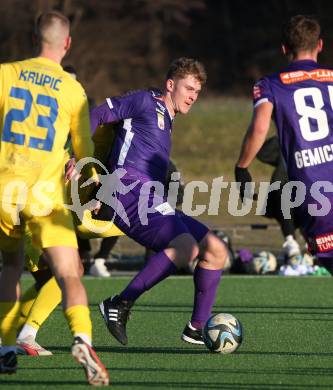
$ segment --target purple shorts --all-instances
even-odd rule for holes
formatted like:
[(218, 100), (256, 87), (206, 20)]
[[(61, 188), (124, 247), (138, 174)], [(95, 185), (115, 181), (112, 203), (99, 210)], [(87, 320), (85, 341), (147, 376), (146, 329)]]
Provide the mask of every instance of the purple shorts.
[[(140, 182), (132, 189), (124, 195), (117, 191), (116, 197), (119, 202), (115, 219), (115, 224), (128, 236), (140, 244), (155, 251), (160, 251), (168, 247), (169, 243), (178, 236), (185, 233), (191, 234), (198, 243), (205, 237), (209, 230), (205, 225), (177, 210), (173, 210), (164, 197), (150, 191), (145, 192), (147, 181), (140, 179)], [(121, 180), (125, 187), (135, 182), (135, 179), (126, 177)], [(120, 211), (119, 203), (123, 206), (124, 215)], [(127, 219), (128, 224), (124, 221)], [(149, 212), (146, 211), (149, 207)]]

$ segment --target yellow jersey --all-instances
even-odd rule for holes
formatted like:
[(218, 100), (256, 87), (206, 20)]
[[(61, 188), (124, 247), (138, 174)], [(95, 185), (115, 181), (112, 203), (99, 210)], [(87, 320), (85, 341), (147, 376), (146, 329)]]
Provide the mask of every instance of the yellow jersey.
[[(88, 103), (86, 95), (80, 83), (63, 70), (60, 64), (43, 57), (37, 57), (21, 61), (0, 65), (0, 129), (1, 133), (0, 156), (0, 191), (3, 196), (3, 188), (9, 182), (15, 180), (21, 180), (25, 183), (30, 191), (38, 182), (50, 180), (56, 184), (57, 191), (52, 195), (48, 194), (48, 198), (62, 202), (64, 193), (59, 187), (63, 174), (63, 167), (66, 156), (65, 144), (70, 134), (73, 149), (76, 159), (93, 155), (93, 144), (91, 138)], [(25, 203), (33, 202), (30, 194)]]

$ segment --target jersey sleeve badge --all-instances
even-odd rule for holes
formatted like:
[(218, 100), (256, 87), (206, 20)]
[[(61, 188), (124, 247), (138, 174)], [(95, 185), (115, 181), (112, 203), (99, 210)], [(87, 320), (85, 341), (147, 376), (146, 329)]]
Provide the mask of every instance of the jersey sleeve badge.
[(256, 100), (260, 99), (262, 95), (262, 91), (259, 83), (258, 83), (254, 85), (253, 90), (253, 99)]
[(158, 127), (162, 130), (164, 130), (165, 129), (164, 114), (158, 111), (157, 112), (157, 119)]

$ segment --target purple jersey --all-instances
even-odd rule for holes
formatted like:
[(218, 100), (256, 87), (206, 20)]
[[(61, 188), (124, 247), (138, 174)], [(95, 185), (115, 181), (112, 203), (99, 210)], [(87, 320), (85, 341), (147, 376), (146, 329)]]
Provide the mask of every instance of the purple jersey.
[[(191, 234), (199, 243), (208, 232), (207, 227), (194, 219), (172, 209), (165, 197), (149, 191), (149, 198), (140, 203), (141, 196), (145, 191), (141, 190), (147, 181), (158, 181), (165, 184), (169, 163), (169, 157), (171, 145), (171, 135), (172, 119), (164, 103), (160, 98), (161, 94), (154, 91), (143, 90), (120, 97), (108, 98), (106, 102), (92, 111), (91, 120), (91, 126), (93, 130), (99, 125), (112, 122), (119, 122), (116, 136), (109, 159), (108, 168), (112, 170), (123, 167), (127, 172), (121, 179), (122, 187), (126, 189), (135, 184), (134, 188), (123, 193), (119, 188), (110, 188), (109, 196), (113, 198), (115, 193), (117, 200), (123, 209), (127, 218), (123, 219), (117, 208), (103, 204), (98, 218), (109, 220), (115, 216), (115, 224), (127, 235), (142, 245), (157, 251), (165, 249), (173, 239), (182, 234)], [(147, 220), (142, 223), (142, 211), (145, 207), (146, 200), (150, 206), (155, 205), (154, 210), (147, 214)]]
[(161, 94), (155, 91), (141, 90), (119, 97), (106, 98), (106, 103), (92, 110), (92, 129), (95, 129), (97, 125), (113, 122), (118, 122), (117, 134), (108, 161), (108, 168), (114, 169), (119, 168), (124, 168), (129, 172), (137, 172), (139, 176), (165, 183), (169, 162), (169, 158), (171, 146), (171, 141), (172, 119), (163, 101), (160, 100)]
[[(314, 197), (310, 190), (314, 182), (323, 181), (332, 182), (333, 176), (333, 127), (333, 70), (322, 66), (311, 60), (301, 60), (293, 62), (281, 71), (259, 80), (254, 87), (253, 94), (255, 106), (268, 101), (274, 105), (273, 113), (282, 152), (287, 168), (289, 179), (293, 181), (300, 181), (304, 183), (306, 188), (305, 202), (296, 211), (296, 218), (304, 230), (308, 238), (316, 241), (318, 252), (330, 252), (333, 248), (333, 234), (332, 237), (332, 244), (322, 246), (322, 237), (326, 237), (324, 241), (333, 233), (333, 210), (330, 210), (326, 216), (310, 215), (308, 205), (316, 204), (317, 209), (322, 209), (322, 203), (318, 194)], [(322, 187), (320, 192), (329, 200), (332, 209), (333, 201), (332, 189), (324, 191)]]

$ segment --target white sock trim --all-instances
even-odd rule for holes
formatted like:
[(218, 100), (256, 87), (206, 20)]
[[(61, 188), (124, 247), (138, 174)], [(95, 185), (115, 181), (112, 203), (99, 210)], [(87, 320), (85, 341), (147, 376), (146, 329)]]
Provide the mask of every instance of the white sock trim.
[(86, 343), (90, 346), (92, 346), (92, 342), (90, 338), (89, 338), (87, 334), (81, 333), (76, 333), (75, 332), (74, 337), (79, 337)]
[(31, 337), (34, 339), (36, 338), (38, 331), (39, 330), (28, 324), (25, 324), (22, 329), (17, 338), (20, 340), (25, 339), (25, 338), (30, 336)]

